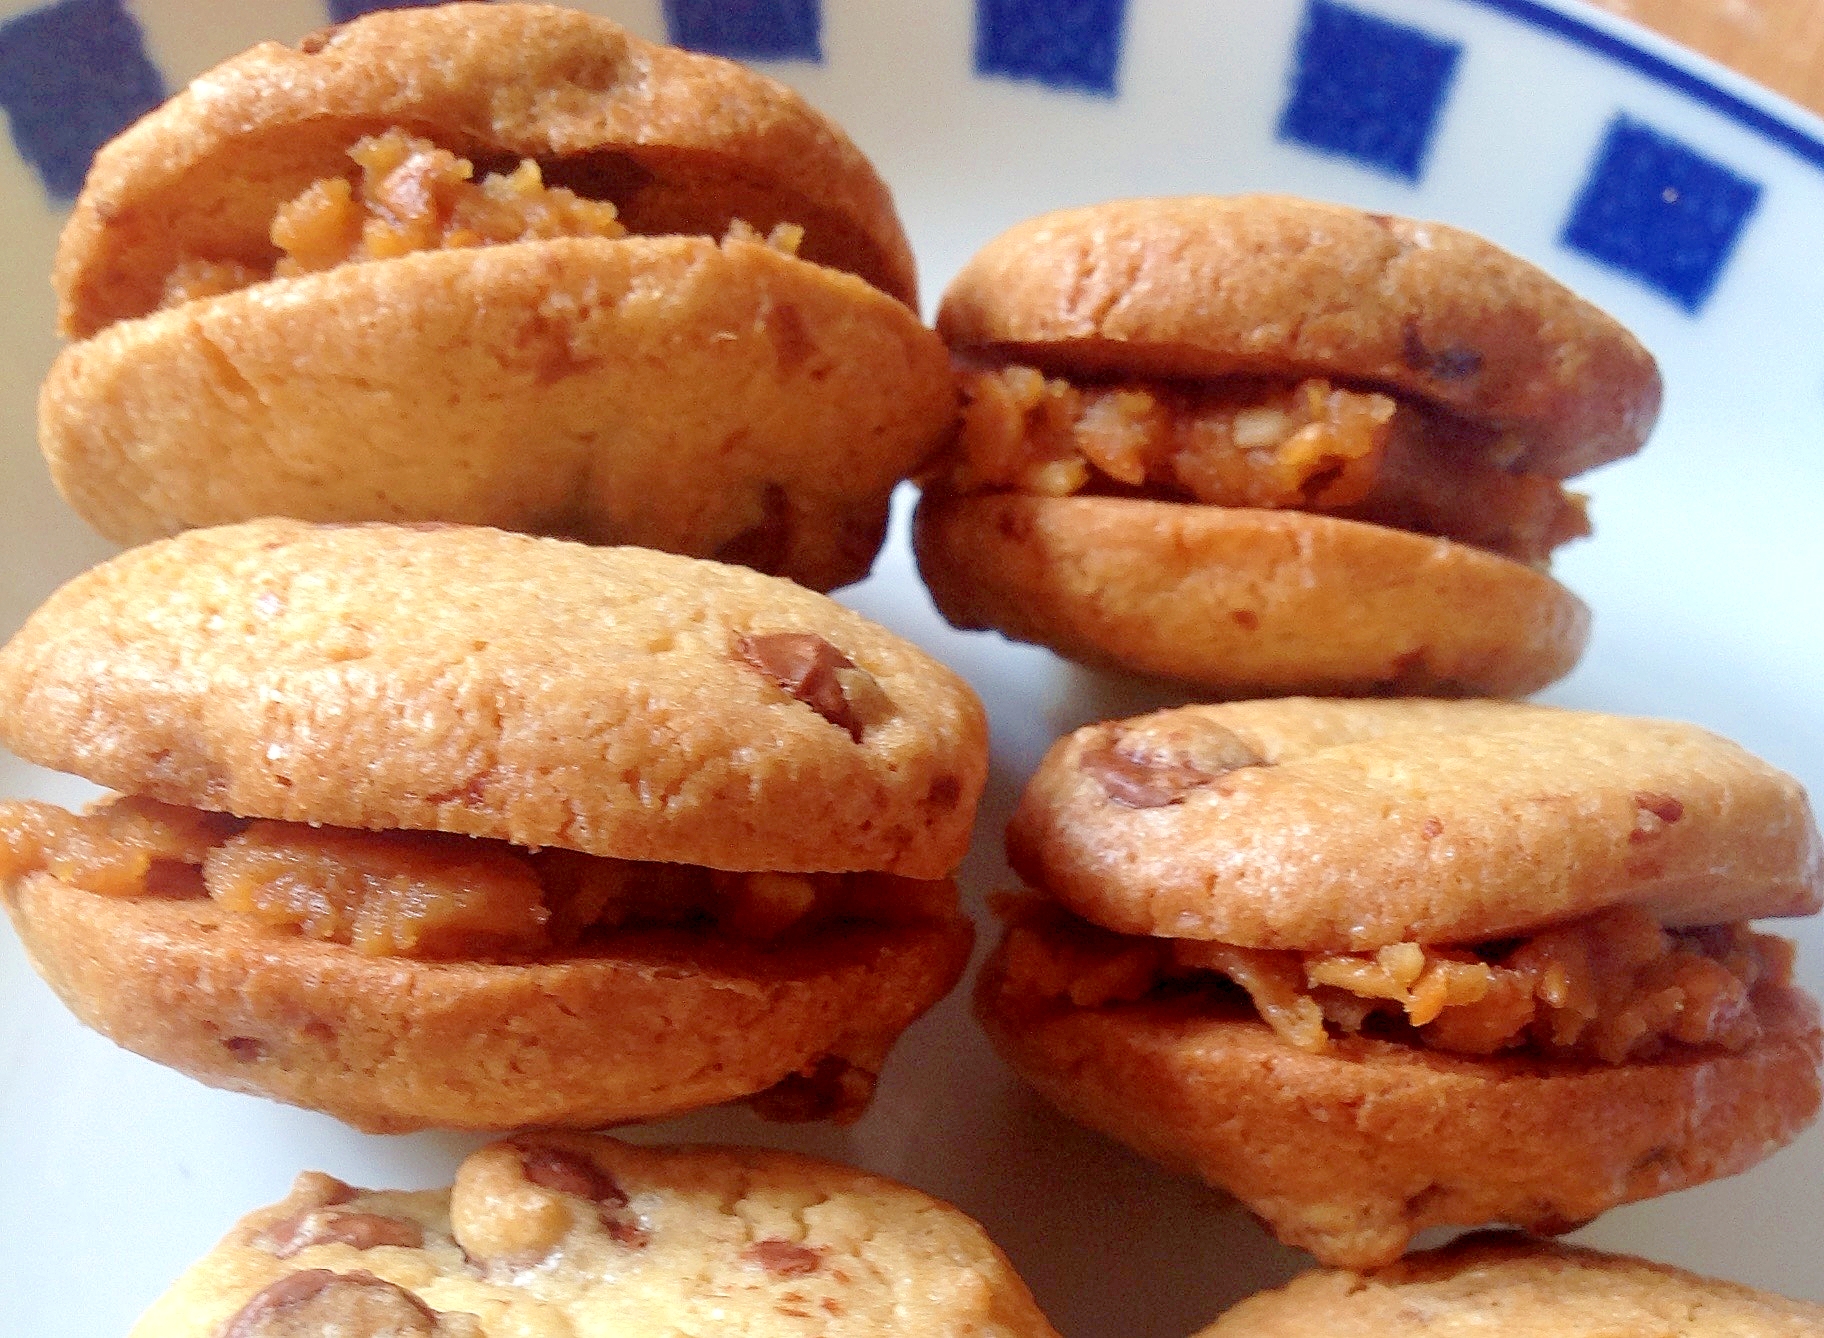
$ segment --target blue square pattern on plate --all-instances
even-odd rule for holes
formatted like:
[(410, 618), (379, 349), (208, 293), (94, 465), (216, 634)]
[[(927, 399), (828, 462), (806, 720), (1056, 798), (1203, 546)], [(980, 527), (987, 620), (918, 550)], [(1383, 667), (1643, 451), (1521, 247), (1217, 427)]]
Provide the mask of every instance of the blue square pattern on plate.
[(427, 0), (327, 0), (326, 8), (331, 21), (339, 23), (348, 21), (363, 14), (379, 10), (417, 7)]
[(739, 59), (793, 59), (817, 62), (823, 60), (820, 41), (821, 0), (664, 0), (663, 9), (669, 37), (674, 44), (698, 51)]
[(1306, 8), (1296, 46), (1288, 96), (1276, 130), (1280, 139), (1348, 158), (1378, 172), (1416, 184), (1459, 63), (1461, 44), (1326, 0), (1313, 0)]
[(1054, 87), (1114, 97), (1127, 0), (976, 0), (974, 66), (978, 74), (1034, 81)]
[(18, 15), (0, 27), (0, 104), (6, 111), (15, 145), (54, 199), (69, 200), (79, 191), (94, 151), (126, 125), (162, 101), (165, 95), (160, 73), (145, 54), (142, 31), (119, 0), (64, 0)]
[(1695, 314), (1709, 297), (1760, 197), (1762, 187), (1676, 140), (1624, 115), (1612, 121), (1561, 233), (1561, 241), (1570, 248), (1641, 281)]
[[(1762, 193), (1760, 184), (1624, 114), (1613, 121), (1559, 237), (1565, 246), (1623, 273), (1695, 314), (1712, 294)], [(1283, 141), (1343, 158), (1416, 184), (1460, 63), (1462, 44), (1328, 0), (1309, 0), (1303, 12), (1276, 134)], [(95, 149), (164, 97), (163, 82), (125, 0), (55, 0), (0, 23), (0, 98), (16, 148), (55, 202), (77, 193)], [(974, 61), (977, 74), (1031, 80), (1059, 90), (1115, 96), (1127, 0), (976, 0)], [(821, 60), (821, 0), (662, 0), (669, 34), (679, 44), (740, 58)], [(1824, 143), (1661, 60), (1531, 0), (1476, 0), (1675, 88), (1824, 167)], [(326, 18), (339, 22), (378, 9), (406, 7), (422, 0), (324, 0)]]

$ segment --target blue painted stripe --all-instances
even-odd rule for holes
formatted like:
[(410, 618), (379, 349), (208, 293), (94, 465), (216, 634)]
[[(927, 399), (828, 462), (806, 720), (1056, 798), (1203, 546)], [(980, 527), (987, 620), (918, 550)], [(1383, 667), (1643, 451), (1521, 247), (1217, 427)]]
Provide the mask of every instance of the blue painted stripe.
[(1568, 40), (1668, 86), (1781, 145), (1814, 166), (1824, 170), (1824, 141), (1661, 57), (1634, 46), (1624, 40), (1582, 20), (1572, 18), (1533, 0), (1465, 0)]
[(1762, 186), (1647, 124), (1623, 115), (1613, 120), (1559, 237), (1564, 245), (1650, 286), (1693, 315), (1702, 308), (1721, 277), (1761, 198)]
[(1117, 76), (1125, 29), (1127, 0), (976, 0), (974, 66), (977, 74), (1037, 82), (1051, 88), (1112, 98), (1117, 95)]
[(1309, 0), (1297, 42), (1287, 97), (1277, 127), (1278, 138), (1350, 159), (1369, 169), (1409, 183), (1418, 183), (1460, 62), (1462, 44), (1328, 0)]
[(332, 22), (340, 23), (349, 21), (364, 14), (384, 10), (417, 7), (436, 0), (327, 0), (327, 11)]
[(78, 194), (95, 150), (165, 98), (161, 76), (145, 52), (142, 30), (120, 0), (58, 0), (0, 23), (0, 108), (5, 109), (15, 147), (37, 174), (51, 198), (66, 201)]
[(823, 57), (821, 42), (822, 13), (820, 0), (665, 0), (662, 6), (670, 42), (683, 48), (736, 60), (799, 60), (821, 64)]

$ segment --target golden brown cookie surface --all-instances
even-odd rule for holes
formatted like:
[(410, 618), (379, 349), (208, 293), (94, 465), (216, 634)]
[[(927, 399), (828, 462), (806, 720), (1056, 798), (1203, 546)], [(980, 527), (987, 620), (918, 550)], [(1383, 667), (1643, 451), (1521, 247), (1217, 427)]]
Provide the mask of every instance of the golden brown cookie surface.
[(719, 1329), (757, 1335), (856, 1338), (890, 1332), (942, 1334), (965, 1338), (1056, 1338), (1023, 1284), (979, 1226), (954, 1208), (886, 1179), (788, 1153), (732, 1148), (643, 1148), (601, 1138), (540, 1134), (486, 1146), (463, 1161), (449, 1190), (408, 1193), (358, 1190), (322, 1174), (305, 1173), (285, 1201), (249, 1215), (140, 1319), (133, 1338), (191, 1338), (316, 1333), (384, 1309), (396, 1327), (358, 1330), (455, 1338), (561, 1333), (603, 1338), (677, 1338)]
[(207, 1083), (321, 1110), (371, 1132), (398, 1132), (426, 1127), (499, 1130), (535, 1125), (599, 1128), (751, 1097), (776, 1117), (853, 1119), (865, 1108), (884, 1058), (899, 1034), (951, 989), (967, 961), (972, 929), (960, 913), (894, 924), (839, 924), (765, 943), (685, 929), (633, 929), (587, 937), (579, 946), (532, 961), (428, 961), (365, 955), (346, 946), (269, 933), (212, 901), (103, 897), (39, 874), (10, 884), (0, 894), (35, 967), (78, 1018), (119, 1044)]
[(1561, 479), (1638, 450), (1657, 416), (1661, 386), (1654, 360), (1626, 330), (1532, 265), (1455, 228), (1281, 196), (1128, 199), (1051, 213), (1015, 226), (983, 247), (946, 290), (937, 325), (962, 369), (963, 408), (956, 445), (927, 467), (916, 553), (941, 610), (960, 627), (992, 627), (1082, 661), (1184, 681), (1220, 698), (1293, 693), (1523, 696), (1568, 672), (1587, 637), (1587, 611), (1544, 572), (1554, 548), (1591, 532), (1583, 501)]
[(978, 252), (947, 288), (938, 327), (952, 348), (1028, 356), (1050, 370), (1200, 379), (1240, 373), (1324, 374), (1393, 387), (1520, 433), (1527, 445), (1515, 464), (1563, 478), (1639, 449), (1656, 415), (1661, 392), (1653, 360), (1624, 328), (1533, 266), (1460, 229), (1277, 195), (1116, 201), (1040, 216), (1010, 229)]
[(127, 792), (79, 819), (47, 805), (0, 804), (0, 884), (33, 963), (79, 1017), (125, 1046), (211, 1082), (325, 1110), (366, 1128), (596, 1126), (748, 1097), (775, 1118), (855, 1118), (895, 1037), (956, 983), (972, 935), (946, 876), (965, 850), (988, 751), (980, 705), (961, 680), (874, 624), (790, 583), (721, 564), (457, 527), (317, 526), (274, 519), (189, 534), (123, 555), (64, 588), (0, 654), (0, 724), (16, 751)]
[(633, 237), (536, 241), (354, 264), (213, 297), (112, 326), (60, 355), (40, 395), (41, 441), (60, 491), (101, 532), (127, 544), (267, 513), (319, 520), (437, 521), (479, 524), (718, 556), (831, 589), (865, 575), (883, 536), (889, 492), (946, 430), (956, 402), (942, 346), (905, 307), (855, 279), (753, 242)]
[(634, 231), (720, 234), (737, 217), (764, 233), (781, 221), (804, 226), (806, 258), (851, 270), (907, 303), (916, 300), (912, 258), (885, 186), (841, 130), (780, 83), (727, 61), (644, 42), (609, 20), (553, 5), (457, 4), (381, 12), (313, 35), (294, 47), (266, 42), (209, 72), (101, 151), (60, 245), (56, 274), (64, 331), (76, 338), (157, 307), (171, 269), (189, 256), (270, 266), (269, 222), (276, 208), (318, 178), (346, 172), (345, 150), (358, 139), (393, 125), (432, 135), (459, 153), (541, 160), (548, 180), (572, 179), (613, 199)]
[(1693, 726), (1514, 703), (1288, 700), (1189, 707), (1081, 730), (1056, 745), (1030, 784), (1009, 829), (1009, 854), (1030, 879), (1090, 921), (1122, 932), (1209, 939), (1256, 947), (1363, 952), (1397, 942), (1473, 943), (1623, 905), (1643, 906), (1665, 924), (1704, 924), (1815, 911), (1824, 888), (1817, 828), (1802, 786), (1737, 746)]
[[(56, 593), (0, 655), (0, 716), (8, 745), (24, 757), (122, 791), (238, 814), (354, 827), (441, 830), (628, 858), (767, 870), (872, 869), (933, 878), (949, 873), (965, 850), (986, 764), (986, 727), (978, 700), (957, 676), (874, 624), (792, 584), (732, 568), (633, 549), (609, 550), (465, 527), (323, 526), (274, 519), (188, 534), (121, 555)], [(854, 662), (838, 697), (861, 723), (859, 738), (781, 684), (789, 654), (769, 669), (743, 653), (740, 639), (809, 635)]]
[(997, 1048), (1027, 1081), (1072, 1118), (1231, 1193), (1282, 1239), (1333, 1265), (1368, 1268), (1392, 1261), (1425, 1226), (1503, 1222), (1549, 1231), (1567, 1230), (1615, 1206), (1745, 1170), (1802, 1131), (1818, 1113), (1821, 1042), (1817, 1004), (1788, 988), (1761, 1004), (1762, 1038), (1739, 1053), (1677, 1047), (1652, 1060), (1619, 1064), (1550, 1061), (1523, 1053), (1481, 1057), (1445, 1054), (1402, 1042), (1354, 1036), (1313, 1055), (1289, 1045), (1242, 1005), (1162, 998), (1081, 1008), (1041, 997), (1008, 971), (1004, 947), (986, 966), (977, 987), (976, 1008)]
[(1588, 638), (1589, 612), (1578, 598), (1542, 571), (1466, 546), (1353, 521), (1305, 514), (1098, 496), (1048, 498), (1001, 492), (967, 497), (927, 492), (916, 511), (914, 539), (921, 574), (945, 618), (961, 628), (996, 628), (1013, 638), (1046, 645), (1073, 659), (1188, 682), (1215, 696), (1240, 697), (1298, 692), (1350, 694), (1394, 692), (1525, 694), (1558, 679), (1574, 665)]
[(1824, 1333), (1824, 1308), (1639, 1259), (1539, 1241), (1503, 1233), (1475, 1234), (1365, 1275), (1336, 1271), (1312, 1271), (1280, 1289), (1251, 1297), (1231, 1309), (1197, 1338), (1292, 1338), (1313, 1333), (1346, 1333), (1364, 1338), (1408, 1334), (1417, 1315), (1431, 1331), (1453, 1334), (1532, 1334), (1577, 1338), (1624, 1333), (1644, 1338), (1811, 1338)]
[(885, 187), (843, 132), (780, 84), (728, 62), (643, 42), (607, 20), (554, 6), (503, 4), (384, 10), (287, 47), (268, 42), (214, 69), (102, 150), (64, 232), (55, 274), (64, 331), (78, 340), (57, 360), (40, 396), (40, 444), (61, 492), (94, 527), (122, 544), (257, 516), (481, 524), (721, 558), (827, 590), (864, 577), (883, 538), (890, 492), (950, 436), (958, 400), (941, 341), (918, 320), (911, 254)]
[(1002, 1055), (1065, 1113), (1234, 1194), (1279, 1237), (1335, 1265), (1384, 1265), (1426, 1226), (1510, 1223), (1555, 1232), (1625, 1203), (1746, 1169), (1802, 1131), (1820, 1106), (1818, 1006), (1792, 986), (1793, 945), (1746, 925), (1752, 916), (1809, 914), (1820, 902), (1819, 832), (1801, 786), (1737, 747), (1694, 727), (1506, 702), (1283, 700), (1186, 707), (1081, 729), (1053, 747), (1009, 824), (1009, 858), (1037, 893), (1002, 905), (1009, 931), (978, 983), (977, 1009)]

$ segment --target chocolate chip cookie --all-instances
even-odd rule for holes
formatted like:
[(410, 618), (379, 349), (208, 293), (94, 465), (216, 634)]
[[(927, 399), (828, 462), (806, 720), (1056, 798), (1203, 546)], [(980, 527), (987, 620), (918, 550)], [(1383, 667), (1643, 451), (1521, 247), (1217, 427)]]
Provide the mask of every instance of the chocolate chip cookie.
[(1396, 693), (1524, 695), (1569, 671), (1587, 639), (1588, 610), (1544, 570), (1554, 548), (1589, 531), (1583, 504), (1560, 480), (1639, 449), (1657, 414), (1661, 386), (1653, 359), (1623, 328), (1532, 266), (1461, 230), (1286, 197), (1135, 199), (1052, 213), (1013, 227), (974, 256), (946, 291), (937, 325), (961, 365), (966, 407), (957, 448), (930, 471), (914, 532), (920, 568), (943, 614), (958, 626), (992, 628), (1087, 662), (1186, 681), (1221, 696)]
[(913, 260), (886, 187), (842, 131), (777, 82), (722, 60), (651, 45), (604, 19), (556, 6), (497, 4), (385, 10), (288, 46), (267, 42), (216, 68), (101, 150), (62, 237), (55, 272), (66, 348), (41, 392), (40, 439), (58, 487), (90, 524), (123, 544), (270, 513), (319, 520), (457, 521), (721, 557), (827, 589), (865, 575), (884, 533), (889, 491), (952, 432), (957, 396), (941, 342), (917, 318)]
[(486, 1146), (464, 1160), (449, 1190), (414, 1192), (366, 1191), (314, 1172), (301, 1175), (287, 1200), (249, 1215), (140, 1319), (132, 1338), (280, 1338), (285, 1335), (362, 1334), (460, 1338), (585, 1334), (603, 1338), (676, 1338), (709, 1332), (835, 1338), (917, 1333), (998, 1338), (1057, 1338), (1022, 1282), (978, 1225), (950, 1206), (880, 1177), (792, 1154), (741, 1148), (644, 1148), (598, 1137), (542, 1133)]
[(1742, 1170), (1797, 1134), (1819, 1108), (1818, 1006), (1791, 985), (1792, 945), (1749, 928), (1750, 918), (1814, 913), (1824, 889), (1818, 828), (1799, 784), (1729, 743), (1692, 726), (1494, 702), (1284, 700), (1185, 708), (1080, 730), (1054, 746), (1024, 795), (1007, 834), (1010, 860), (1037, 892), (1008, 902), (1009, 933), (980, 980), (977, 1006), (999, 1050), (1066, 1113), (1230, 1191), (1284, 1240), (1344, 1267), (1386, 1264), (1426, 1225), (1507, 1223), (1554, 1232), (1615, 1206)]
[(1603, 1338), (1621, 1333), (1646, 1338), (1814, 1338), (1824, 1335), (1824, 1308), (1636, 1258), (1532, 1240), (1513, 1233), (1474, 1233), (1442, 1249), (1414, 1255), (1374, 1272), (1314, 1271), (1277, 1290), (1251, 1297), (1229, 1310), (1197, 1338), (1300, 1338), (1312, 1334), (1347, 1334), (1354, 1338), (1405, 1338), (1421, 1315), (1424, 1327), (1455, 1333), (1495, 1333), (1560, 1338)]
[(972, 935), (948, 876), (964, 854), (986, 767), (986, 727), (975, 695), (952, 673), (867, 620), (788, 582), (709, 562), (461, 527), (323, 526), (277, 519), (191, 533), (126, 553), (58, 591), (0, 653), (0, 737), (20, 755), (119, 792), (82, 817), (32, 802), (0, 805), (5, 902), (36, 966), (77, 1015), (121, 1044), (213, 1083), (319, 1108), (369, 1129), (611, 1124), (746, 1097), (779, 1118), (854, 1117), (896, 1035), (956, 982)]

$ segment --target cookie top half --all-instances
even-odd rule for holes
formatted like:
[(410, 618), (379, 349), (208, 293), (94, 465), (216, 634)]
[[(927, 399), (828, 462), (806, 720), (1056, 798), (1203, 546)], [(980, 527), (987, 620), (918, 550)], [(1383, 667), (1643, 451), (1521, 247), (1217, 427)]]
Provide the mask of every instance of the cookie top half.
[(645, 42), (605, 19), (554, 5), (452, 4), (387, 10), (308, 36), (295, 47), (267, 41), (211, 70), (100, 151), (62, 237), (54, 273), (63, 332), (76, 338), (158, 307), (171, 271), (191, 257), (268, 268), (278, 254), (267, 235), (274, 211), (319, 178), (342, 176), (353, 141), (396, 125), (486, 167), (536, 159), (547, 183), (613, 201), (632, 232), (720, 234), (737, 217), (764, 233), (780, 221), (803, 226), (802, 257), (857, 274), (910, 305), (916, 303), (915, 265), (886, 186), (843, 131), (784, 85), (731, 62)]
[(786, 581), (703, 561), (459, 527), (323, 526), (274, 519), (190, 533), (130, 551), (77, 578), (52, 596), (0, 653), (0, 740), (26, 759), (126, 792), (234, 814), (354, 827), (441, 830), (610, 856), (755, 870), (883, 870), (915, 877), (941, 877), (962, 859), (986, 768), (986, 726), (980, 702), (957, 675), (863, 617)]
[(937, 328), (954, 349), (1029, 361), (1051, 374), (1204, 378), (1241, 374), (1320, 375), (1391, 388), (1505, 432), (1520, 449), (1510, 468), (1563, 478), (1638, 450), (1657, 416), (1662, 386), (1653, 358), (1623, 327), (1536, 267), (1463, 230), (1287, 197), (1245, 196), (1123, 200), (1050, 213), (1019, 224), (990, 242), (965, 265), (944, 294)]
[(1053, 746), (1027, 789), (1009, 826), (1008, 851), (1017, 870), (1088, 920), (1122, 932), (1316, 951), (1365, 951), (1397, 942), (1477, 943), (1623, 905), (1643, 906), (1667, 925), (1708, 924), (1815, 911), (1824, 897), (1824, 858), (1813, 813), (1800, 783), (1727, 741), (1687, 724), (1486, 701), (1341, 701), (1297, 698), (1188, 707), (1081, 729)]
[(1354, 1338), (1402, 1338), (1415, 1330), (1448, 1335), (1538, 1335), (1553, 1338), (1603, 1338), (1623, 1334), (1644, 1338), (1814, 1338), (1824, 1335), (1824, 1308), (1635, 1258), (1534, 1240), (1512, 1233), (1479, 1233), (1364, 1275), (1342, 1270), (1319, 1270), (1302, 1275), (1286, 1287), (1243, 1300), (1197, 1338), (1300, 1338), (1314, 1334), (1347, 1334)]
[(435, 1338), (487, 1338), (562, 1333), (604, 1338), (674, 1338), (707, 1333), (810, 1338), (866, 1338), (891, 1333), (1022, 1338), (1057, 1338), (1004, 1255), (965, 1214), (908, 1187), (837, 1164), (757, 1148), (638, 1148), (608, 1138), (541, 1134), (488, 1145), (465, 1158), (450, 1189), (418, 1192), (361, 1191), (323, 1174), (304, 1173), (286, 1201), (250, 1215), (145, 1314), (133, 1338), (274, 1338), (294, 1334), (380, 1334)]

